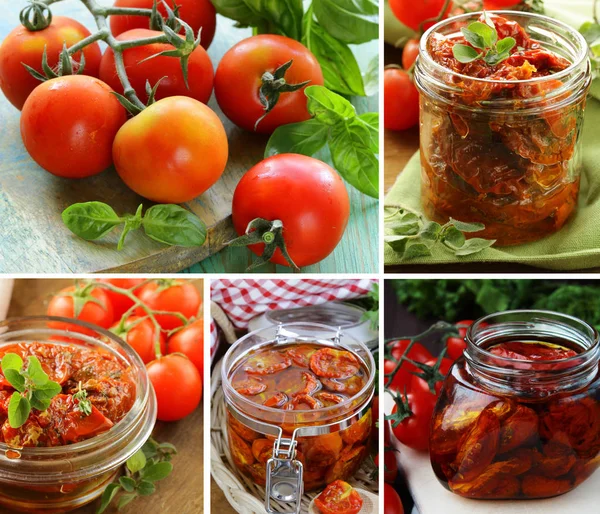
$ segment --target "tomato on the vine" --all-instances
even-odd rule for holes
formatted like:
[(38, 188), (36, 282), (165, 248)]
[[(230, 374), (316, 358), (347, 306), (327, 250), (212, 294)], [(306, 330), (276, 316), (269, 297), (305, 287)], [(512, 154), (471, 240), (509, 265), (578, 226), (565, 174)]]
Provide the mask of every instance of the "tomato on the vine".
[[(164, 279), (160, 279), (148, 283), (141, 287), (137, 294), (138, 298), (149, 308), (155, 311), (163, 311), (179, 313), (188, 319), (196, 316), (202, 303), (201, 295), (193, 284), (179, 280)], [(157, 321), (161, 326), (163, 330), (171, 330), (181, 326), (184, 324), (180, 318), (172, 314), (156, 314), (155, 317)], [(136, 308), (136, 314), (143, 317), (147, 312), (141, 307)]]
[(400, 498), (398, 494), (394, 488), (390, 485), (388, 483), (384, 483), (384, 489), (383, 493), (384, 499), (384, 514), (404, 514), (403, 506)]
[(406, 44), (403, 50), (402, 57), (402, 65), (405, 70), (409, 70), (416, 60), (419, 54), (419, 47), (420, 43), (419, 39), (410, 39)]
[[(437, 372), (435, 367), (438, 362), (437, 358), (431, 359), (423, 364), (431, 367), (429, 371), (420, 370), (417, 372), (424, 376), (412, 375), (410, 389), (415, 402), (423, 404), (429, 404), (433, 410), (443, 384), (444, 379), (448, 373), (453, 363), (451, 360), (444, 357), (438, 367)], [(435, 395), (431, 392), (428, 381), (434, 383)]]
[[(449, 336), (446, 341), (447, 353), (448, 357), (453, 361), (454, 361), (461, 357), (467, 346), (465, 339), (468, 327), (473, 324), (474, 320), (464, 320), (456, 323), (459, 336)], [(465, 326), (458, 326), (463, 325)]]
[(397, 131), (408, 129), (418, 124), (419, 120), (419, 94), (408, 73), (404, 70), (397, 68), (387, 68), (384, 72), (384, 128)]
[[(409, 362), (404, 361), (396, 373), (393, 378), (386, 377), (386, 386), (393, 391), (402, 392), (409, 390), (412, 377), (412, 373), (418, 371), (417, 367)], [(412, 346), (407, 355), (408, 358), (416, 362), (424, 363), (433, 358), (431, 353), (419, 342), (415, 342)], [(391, 349), (391, 354), (398, 362), (409, 345), (411, 340), (403, 339), (394, 343)], [(385, 374), (391, 373), (395, 368), (397, 364), (391, 360), (385, 360), (384, 367)]]
[[(210, 45), (214, 37), (216, 26), (216, 11), (211, 0), (165, 0), (172, 10), (176, 4), (179, 8), (178, 17), (188, 24), (192, 29), (195, 36), (201, 28), (201, 44), (206, 50)], [(138, 28), (144, 29), (148, 29), (150, 24), (149, 18), (145, 16), (127, 15), (110, 15), (110, 26), (112, 33), (116, 36), (126, 31)], [(151, 9), (155, 0), (115, 0), (114, 7), (142, 8)], [(163, 1), (157, 2), (158, 11), (165, 17), (167, 13)]]
[(198, 406), (202, 396), (202, 379), (194, 364), (185, 356), (180, 354), (171, 354), (152, 361), (146, 365), (149, 378), (156, 394), (158, 407), (157, 418), (162, 421), (177, 421), (191, 414)]
[[(0, 47), (0, 87), (8, 100), (18, 109), (22, 109), (27, 98), (30, 94), (41, 82), (32, 76), (23, 65), (24, 63), (42, 74), (42, 59), (44, 48), (46, 49), (48, 65), (53, 69), (57, 67), (59, 60), (59, 55), (65, 43), (69, 48), (91, 34), (79, 21), (66, 17), (54, 16), (50, 24), (47, 28), (37, 31), (29, 31), (24, 26), (20, 25), (7, 35)], [(94, 42), (84, 48), (83, 52), (85, 59), (84, 74), (97, 77), (101, 58), (101, 51), (98, 43)], [(81, 59), (81, 51), (73, 54), (73, 60), (78, 64)], [(73, 98), (74, 102), (83, 100)]]
[[(166, 43), (156, 43), (125, 49), (122, 55), (128, 78), (137, 95), (143, 103), (147, 103), (148, 97), (146, 90), (147, 81), (152, 87), (159, 82), (155, 97), (158, 100), (162, 98), (181, 95), (190, 97), (206, 104), (212, 95), (214, 74), (212, 63), (205, 49), (199, 45), (189, 56), (187, 64), (188, 70), (188, 85), (186, 86), (181, 66), (180, 60), (169, 56), (159, 55), (150, 59), (147, 58), (162, 52), (173, 50), (173, 45)], [(113, 49), (108, 48), (102, 56), (99, 72), (99, 77), (118, 93), (123, 94), (123, 88), (117, 73)], [(119, 42), (152, 37), (162, 33), (146, 29), (135, 29), (121, 34), (116, 38)]]
[[(390, 7), (399, 21), (408, 27), (416, 31), (420, 30), (422, 22), (428, 20), (432, 20), (438, 17), (444, 8), (445, 0), (420, 0), (416, 2), (413, 0), (389, 0)], [(423, 24), (424, 31), (433, 25), (436, 21), (430, 21)], [(452, 2), (449, 2), (444, 15), (448, 13), (452, 6)]]
[[(155, 326), (149, 318), (134, 315), (127, 317), (123, 325), (118, 321), (111, 327), (111, 331), (126, 341), (138, 354), (144, 363), (148, 363), (156, 358), (156, 349), (155, 345), (156, 339), (156, 333)], [(166, 349), (165, 338), (161, 331), (158, 338), (161, 354), (165, 353)]]
[[(383, 467), (384, 481), (388, 483), (393, 483), (396, 479), (398, 472), (397, 452), (391, 448), (385, 448), (384, 450)], [(380, 454), (377, 454), (375, 461), (376, 466), (381, 470), (380, 459)]]
[[(308, 120), (310, 115), (307, 109), (307, 99), (303, 90), (309, 85), (324, 85), (324, 80), (320, 64), (312, 53), (302, 44), (292, 39), (278, 35), (262, 34), (245, 39), (233, 46), (223, 57), (219, 63), (215, 77), (215, 93), (217, 101), (226, 116), (234, 123), (245, 130), (271, 134), (278, 126)], [(309, 82), (293, 91), (286, 91), (274, 76), (276, 70), (291, 61), (291, 65), (285, 72), (283, 78), (288, 86), (298, 85)], [(265, 116), (265, 108), (261, 101), (261, 88), (270, 88), (269, 99), (279, 95), (276, 105)]]
[(192, 361), (203, 377), (204, 341), (204, 324), (202, 318), (191, 323), (172, 335), (168, 341), (168, 353), (183, 353)]
[(520, 3), (520, 0), (483, 0), (483, 8), (486, 10), (500, 10), (505, 9), (516, 6)]
[(220, 119), (211, 109), (202, 103), (189, 97), (177, 96), (159, 100), (125, 123), (115, 136), (113, 147), (113, 157), (116, 170), (125, 184), (138, 194), (150, 200), (161, 203), (181, 203), (189, 201), (202, 194), (218, 180), (224, 171), (228, 158), (228, 144), (226, 132)]
[(67, 178), (82, 178), (97, 174), (109, 167), (112, 161), (112, 146), (117, 132), (126, 121), (126, 111), (113, 94), (111, 89), (108, 85), (96, 78), (83, 75), (67, 75), (43, 82), (29, 95), (23, 107), (20, 125), (22, 139), (25, 147), (32, 158), (44, 169), (55, 175)]
[[(330, 166), (314, 158), (295, 154), (279, 154), (257, 164), (244, 175), (235, 189), (232, 206), (232, 220), (237, 233), (243, 235), (251, 221), (260, 218), (270, 221), (280, 220), (283, 225), (283, 235), (289, 255), (295, 264), (299, 267), (315, 264), (329, 255), (339, 243), (344, 233), (350, 213), (350, 206), (348, 194), (341, 178)], [(289, 265), (278, 247), (270, 261), (282, 265)], [(258, 255), (263, 255), (264, 243), (249, 245), (249, 249)]]
[[(401, 400), (408, 403), (408, 409), (413, 413), (394, 426), (394, 421), (391, 421), (392, 430), (396, 438), (405, 445), (416, 450), (423, 451), (428, 449), (429, 445), (429, 430), (433, 412), (434, 405), (428, 401), (423, 402), (418, 400), (412, 393), (408, 393), (405, 397), (401, 394)], [(392, 415), (397, 414), (399, 409), (398, 403), (398, 399), (392, 410)]]
[[(112, 306), (115, 320), (120, 320), (124, 313), (134, 305), (134, 301), (122, 294), (106, 289), (102, 289), (108, 297)], [(122, 289), (127, 289), (134, 294), (136, 293), (136, 286), (138, 286), (145, 280), (136, 278), (115, 278), (111, 279), (97, 279), (98, 282), (109, 284)]]
[[(53, 296), (49, 303), (47, 311), (48, 316), (71, 318), (96, 325), (102, 328), (109, 329), (114, 319), (113, 308), (107, 295), (102, 289), (86, 284), (66, 287)], [(96, 334), (93, 330), (82, 327), (66, 322), (48, 322), (50, 328), (73, 331), (90, 335)]]

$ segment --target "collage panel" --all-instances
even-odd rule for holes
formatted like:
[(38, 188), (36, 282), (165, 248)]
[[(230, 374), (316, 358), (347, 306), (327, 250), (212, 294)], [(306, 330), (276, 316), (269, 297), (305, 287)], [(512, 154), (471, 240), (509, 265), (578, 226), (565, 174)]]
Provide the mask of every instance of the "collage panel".
[(234, 513), (294, 512), (299, 513), (374, 513), (379, 511), (379, 475), (375, 462), (379, 444), (378, 358), (379, 336), (378, 327), (379, 317), (378, 282), (374, 279), (325, 279), (249, 280), (211, 280), (211, 475), (211, 512)]
[(130, 279), (75, 280), (71, 279), (4, 279), (0, 281), (0, 513), (16, 512), (43, 513), (71, 512), (75, 514), (202, 513), (204, 501), (203, 333), (203, 280), (181, 281)]
[(600, 283), (587, 279), (522, 279), (398, 279), (385, 281), (384, 292), (385, 359), (384, 428), (385, 459), (391, 463), (385, 474), (385, 505), (398, 512), (421, 514), (472, 512), (496, 512), (520, 514), (539, 511), (566, 514), (597, 512), (600, 479), (600, 342), (597, 329), (600, 323), (597, 301)]

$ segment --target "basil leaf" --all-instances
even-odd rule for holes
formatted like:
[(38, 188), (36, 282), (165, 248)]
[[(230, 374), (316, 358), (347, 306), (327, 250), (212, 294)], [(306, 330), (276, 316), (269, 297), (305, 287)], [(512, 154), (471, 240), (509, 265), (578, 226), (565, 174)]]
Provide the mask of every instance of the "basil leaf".
[(131, 473), (135, 473), (143, 469), (146, 464), (146, 458), (142, 450), (139, 450), (129, 458), (126, 462), (127, 467)]
[(11, 397), (8, 407), (8, 415), (9, 423), (12, 428), (20, 428), (27, 420), (31, 411), (31, 407), (28, 399), (17, 392), (14, 392)]
[(589, 45), (592, 45), (597, 42), (600, 38), (600, 25), (590, 21), (586, 21), (580, 28), (579, 31), (584, 37)]
[(374, 153), (377, 154), (379, 153), (379, 113), (373, 112), (369, 113), (365, 113), (356, 118), (361, 121), (369, 128), (371, 135), (371, 148)]
[(498, 54), (509, 53), (516, 44), (516, 40), (510, 36), (499, 41), (496, 47)]
[(186, 247), (202, 246), (206, 240), (207, 230), (206, 225), (196, 215), (185, 209), (177, 205), (167, 204), (156, 205), (147, 210), (142, 220), (142, 224), (147, 235), (154, 240), (165, 244)]
[(455, 44), (452, 49), (454, 57), (461, 63), (468, 63), (473, 61), (479, 58), (480, 54), (473, 48), (469, 46), (462, 44)]
[(452, 218), (449, 219), (452, 225), (462, 232), (477, 232), (483, 230), (485, 227), (485, 225), (477, 222), (471, 223), (459, 221)]
[(377, 94), (379, 90), (379, 55), (375, 55), (371, 60), (365, 73), (363, 77), (366, 95), (371, 96)]
[(310, 114), (323, 123), (329, 125), (335, 125), (342, 121), (353, 120), (356, 116), (356, 111), (353, 105), (346, 99), (322, 86), (310, 86), (305, 89), (305, 93), (308, 98), (307, 108)]
[(148, 481), (153, 482), (164, 479), (171, 474), (173, 467), (172, 463), (166, 462), (159, 462), (148, 466), (144, 469), (142, 473), (143, 479)]
[(285, 153), (294, 153), (311, 156), (316, 153), (327, 144), (328, 135), (330, 127), (323, 124), (317, 119), (311, 119), (303, 122), (284, 125), (277, 128), (271, 136), (267, 144), (265, 151), (265, 158), (275, 155)]
[(41, 364), (37, 357), (33, 356), (30, 356), (27, 371), (28, 376), (29, 374), (29, 379), (33, 382), (36, 387), (40, 387), (45, 385), (49, 381), (49, 377), (42, 368)]
[(325, 86), (342, 94), (349, 95), (365, 96), (365, 90), (359, 65), (351, 49), (345, 44), (332, 36), (315, 20), (311, 8), (304, 17), (302, 42), (315, 56), (319, 62), (323, 73)]
[(370, 147), (371, 136), (368, 128), (357, 122), (339, 124), (333, 127), (329, 146), (334, 166), (343, 178), (357, 189), (367, 195), (375, 198), (379, 197), (379, 162)]
[(315, 14), (320, 24), (335, 38), (345, 43), (352, 44), (358, 44), (379, 38), (379, 4), (377, 0), (313, 0), (313, 6)]
[(455, 252), (455, 256), (464, 256), (469, 255), (480, 252), (492, 246), (497, 240), (487, 240), (479, 238), (472, 238), (467, 240), (463, 246)]
[(110, 504), (120, 490), (121, 488), (119, 484), (115, 483), (108, 484), (103, 493), (101, 498), (101, 502), (99, 507), (96, 514), (102, 514)]
[(103, 202), (93, 202), (77, 203), (70, 206), (63, 211), (62, 215), (62, 219), (67, 228), (76, 235), (86, 240), (93, 240), (101, 238), (108, 233), (115, 227), (121, 224), (123, 221), (110, 206)]

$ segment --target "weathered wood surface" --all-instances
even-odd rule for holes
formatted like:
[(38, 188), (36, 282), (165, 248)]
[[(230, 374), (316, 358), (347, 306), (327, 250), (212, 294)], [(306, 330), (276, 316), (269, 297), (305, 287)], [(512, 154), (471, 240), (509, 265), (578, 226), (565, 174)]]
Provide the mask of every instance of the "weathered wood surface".
[[(202, 218), (210, 229), (207, 242), (202, 248), (190, 249), (164, 246), (145, 237), (142, 232), (130, 234), (125, 249), (116, 252), (117, 231), (96, 243), (88, 243), (74, 236), (63, 226), (60, 216), (62, 210), (72, 203), (96, 200), (108, 203), (119, 213), (133, 212), (141, 202), (148, 208), (151, 204), (128, 189), (112, 168), (94, 177), (73, 181), (56, 177), (42, 170), (28, 155), (21, 141), (19, 126), (19, 112), (0, 94), (0, 272), (52, 273), (113, 271), (141, 273), (174, 272), (196, 265), (188, 271), (216, 273), (223, 272), (243, 272), (253, 257), (245, 248), (227, 249), (217, 254), (235, 234), (230, 221), (232, 194), (239, 180), (248, 169), (261, 160), (267, 137), (242, 131), (229, 122), (220, 111), (213, 95), (209, 104), (223, 120), (230, 142), (230, 158), (224, 175), (210, 190), (185, 206)], [(348, 185), (352, 206), (350, 223), (342, 241), (331, 256), (319, 264), (303, 269), (308, 272), (375, 272), (378, 268), (378, 202), (358, 193)], [(230, 20), (219, 17), (216, 37), (208, 51), (215, 67), (224, 53), (237, 41), (250, 35), (250, 29), (236, 29)], [(26, 4), (24, 0), (0, 0), (0, 40), (17, 25), (19, 10)], [(66, 15), (76, 18), (92, 30), (95, 25), (90, 13), (76, 0), (65, 0), (51, 6), (54, 15)], [(377, 43), (361, 46), (359, 58), (362, 69), (366, 68), (371, 57), (377, 53)], [(357, 108), (362, 111), (377, 109), (377, 97), (358, 99)], [(285, 267), (265, 266), (261, 272), (290, 271)]]
[[(137, 513), (154, 514), (201, 514), (203, 510), (203, 408), (201, 404), (196, 411), (183, 420), (171, 423), (157, 422), (153, 434), (158, 441), (173, 443), (179, 451), (173, 460), (173, 474), (157, 484), (157, 491), (153, 496), (139, 498), (120, 511), (112, 507), (106, 510), (106, 514), (133, 514)], [(52, 294), (62, 288), (72, 284), (73, 280), (51, 279), (16, 279), (8, 317), (45, 314), (48, 302)], [(74, 514), (95, 514), (98, 505), (97, 501), (72, 512)], [(194, 282), (202, 295), (203, 289), (201, 279)], [(10, 512), (0, 508), (0, 512)]]

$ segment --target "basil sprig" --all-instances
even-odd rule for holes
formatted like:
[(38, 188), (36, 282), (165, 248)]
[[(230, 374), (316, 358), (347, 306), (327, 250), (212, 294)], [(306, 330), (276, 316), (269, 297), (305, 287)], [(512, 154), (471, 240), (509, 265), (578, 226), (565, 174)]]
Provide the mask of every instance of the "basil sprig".
[(142, 205), (139, 206), (135, 214), (125, 214), (121, 217), (107, 204), (100, 202), (86, 202), (74, 204), (65, 209), (62, 214), (63, 222), (71, 232), (84, 239), (90, 241), (98, 239), (106, 235), (118, 226), (124, 225), (117, 248), (122, 249), (127, 235), (130, 231), (143, 228), (147, 236), (154, 240), (165, 244), (186, 247), (202, 246), (206, 239), (207, 229), (205, 224), (196, 215), (177, 205), (171, 204), (160, 204), (147, 209), (142, 217)]
[(488, 14), (484, 12), (484, 23), (477, 21), (469, 24), (467, 28), (462, 28), (461, 30), (465, 38), (472, 46), (461, 44), (455, 44), (452, 49), (454, 57), (461, 63), (469, 63), (481, 59), (489, 65), (493, 67), (510, 56), (510, 52), (516, 44), (516, 40), (511, 37), (507, 37), (499, 41), (497, 32), (493, 21)]
[(2, 372), (7, 380), (16, 391), (11, 396), (8, 407), (8, 420), (11, 428), (19, 428), (27, 421), (32, 408), (44, 412), (49, 406), (52, 399), (61, 392), (62, 388), (57, 382), (51, 381), (43, 369), (37, 357), (29, 356), (27, 368), (24, 368), (24, 362), (18, 354), (12, 353), (6, 353), (1, 362)]
[(379, 196), (379, 117), (377, 113), (366, 113), (358, 116), (353, 105), (346, 99), (322, 86), (309, 86), (305, 91), (308, 101), (307, 106), (312, 119), (303, 122), (285, 125), (276, 129), (269, 140), (265, 152), (265, 157), (283, 153), (296, 153), (312, 156), (328, 145), (334, 167), (343, 178), (361, 192), (375, 198)]

